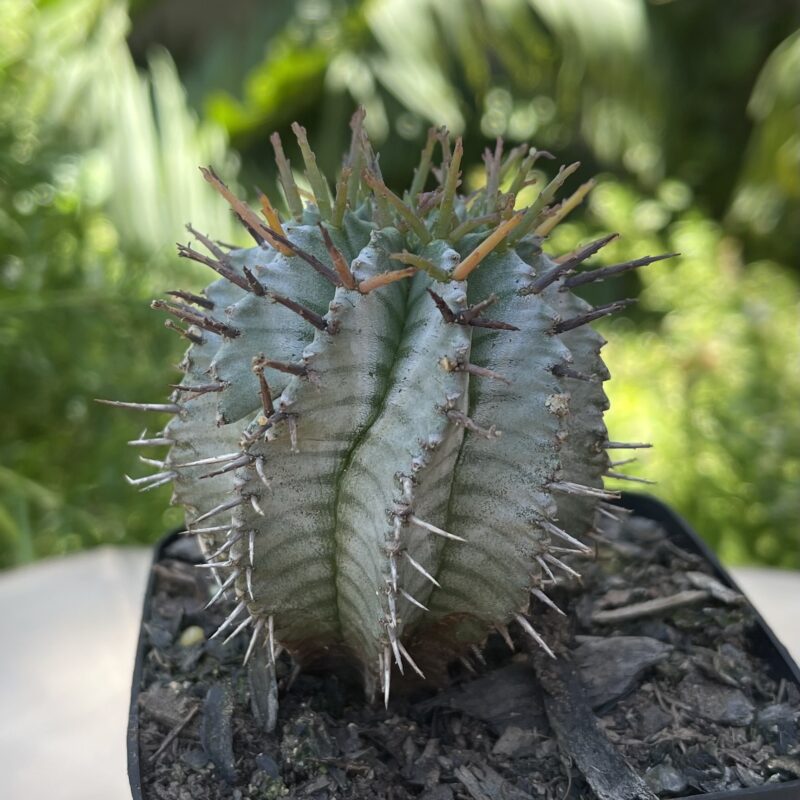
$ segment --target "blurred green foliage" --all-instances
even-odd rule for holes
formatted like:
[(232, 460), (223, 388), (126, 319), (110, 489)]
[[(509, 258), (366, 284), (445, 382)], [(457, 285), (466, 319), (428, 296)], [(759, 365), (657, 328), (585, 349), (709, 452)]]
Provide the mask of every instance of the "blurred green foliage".
[[(601, 327), (608, 341), (604, 355), (611, 372), (609, 428), (615, 440), (652, 442), (655, 448), (637, 452), (638, 462), (619, 470), (657, 481), (653, 492), (674, 504), (729, 563), (753, 561), (797, 568), (800, 537), (800, 293), (795, 273), (767, 259), (746, 263), (740, 242), (694, 208), (683, 208), (687, 189), (671, 181), (663, 184), (656, 198), (644, 198), (630, 187), (608, 179), (592, 193), (585, 225), (565, 224), (552, 244), (568, 246), (598, 231), (619, 231), (623, 236), (609, 248), (606, 258), (619, 261), (637, 257), (642, 252), (680, 252), (680, 257), (642, 270), (638, 319), (617, 319)], [(635, 489), (636, 485), (610, 480), (616, 488)], [(615, 458), (630, 456), (630, 451), (614, 451)]]
[(602, 176), (585, 212), (577, 212), (553, 234), (547, 248), (556, 254), (607, 230), (624, 234), (602, 257), (606, 261), (676, 249), (683, 256), (587, 292), (596, 301), (639, 295), (639, 309), (607, 325), (613, 437), (653, 440), (654, 450), (640, 453), (640, 472), (729, 558), (800, 567), (800, 294), (797, 257), (800, 247), (800, 7), (798, 0), (730, 0), (726, 4), (662, 0), (310, 0), (266, 4), (253, 0), (135, 0), (130, 11), (121, 0), (0, 0), (0, 396), (0, 567), (103, 542), (150, 541), (179, 519), (167, 507), (168, 489), (138, 496), (121, 478), (137, 470), (136, 455), (123, 447), (145, 423), (91, 403), (93, 396), (157, 401), (183, 346), (147, 307), (150, 296), (179, 285), (198, 289), (209, 277), (173, 257), (186, 220), (224, 240), (241, 239), (221, 203), (197, 176), (195, 166), (208, 163), (246, 188), (273, 185), (268, 133), (297, 119), (307, 127), (323, 167), (334, 170), (345, 147), (348, 117), (358, 103), (367, 107), (369, 131), (382, 151), (382, 169), (390, 185), (406, 180), (428, 125), (444, 123), (467, 137), (466, 180), (475, 179), (483, 147), (499, 134), (512, 143), (529, 140)]
[(2, 1), (0, 104), (0, 425), (0, 567), (101, 542), (145, 541), (164, 529), (168, 492), (135, 497), (122, 481), (122, 473), (135, 467), (123, 448), (138, 423), (94, 404), (93, 397), (148, 397), (174, 378), (175, 342), (148, 307), (148, 298), (177, 279), (200, 287), (206, 277), (175, 263), (170, 243), (183, 236), (183, 221), (214, 229), (221, 237), (237, 235), (217, 199), (192, 187), (197, 164), (212, 161), (231, 172), (235, 165), (227, 154), (225, 133), (215, 125), (199, 124), (187, 108), (175, 69), (165, 52), (154, 57), (147, 77), (136, 72), (126, 45), (127, 16), (121, 4), (87, 0), (35, 3)]

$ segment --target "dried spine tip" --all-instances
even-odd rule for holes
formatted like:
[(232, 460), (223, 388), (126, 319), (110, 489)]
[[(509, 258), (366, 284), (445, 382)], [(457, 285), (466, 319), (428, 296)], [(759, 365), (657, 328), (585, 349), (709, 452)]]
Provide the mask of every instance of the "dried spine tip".
[(135, 479), (127, 475), (124, 476), (127, 483), (132, 486), (144, 486), (147, 488), (154, 488), (172, 480), (178, 475), (173, 471), (166, 471)]
[(364, 280), (358, 284), (358, 291), (362, 294), (368, 294), (372, 291), (381, 287), (406, 278), (411, 277), (416, 273), (416, 269), (410, 266), (409, 268), (391, 271), (379, 274)]
[(209, 638), (212, 640), (216, 638), (229, 628), (240, 614), (244, 611), (246, 606), (244, 601), (240, 601), (229, 615), (217, 629)]
[(253, 367), (256, 372), (263, 372), (263, 368), (268, 368), (294, 375), (304, 377), (308, 377), (308, 368), (303, 364), (294, 364), (268, 359), (260, 356), (253, 359)]
[(170, 446), (174, 444), (176, 440), (166, 437), (155, 437), (151, 438), (141, 438), (128, 441), (127, 444), (135, 447), (158, 446)]
[(244, 498), (238, 497), (231, 500), (221, 503), (210, 510), (199, 516), (193, 521), (196, 523), (201, 522), (214, 516), (234, 508), (240, 505), (244, 502)]
[(203, 608), (208, 609), (218, 601), (232, 585), (238, 576), (238, 571), (234, 571), (218, 588), (214, 595), (212, 597)]
[[(453, 323), (477, 327), (491, 328), (514, 331), (518, 331), (519, 328), (510, 324), (494, 320), (484, 320), (474, 313), (470, 313), (470, 309), (457, 313), (452, 311), (443, 298), (427, 286), (426, 291), (430, 295), (443, 318), (448, 323)], [(493, 300), (483, 301), (487, 305)]]
[[(222, 256), (220, 260), (215, 260), (196, 251), (187, 245), (176, 243), (179, 256), (208, 266), (220, 275), (241, 288), (246, 290), (247, 286), (243, 279), (230, 264), (226, 257)], [(196, 231), (194, 235), (198, 235)]]
[(193, 386), (185, 384), (168, 384), (169, 387), (181, 392), (198, 395), (209, 393), (223, 392), (227, 386), (225, 383), (219, 382), (218, 383), (198, 385)]
[(236, 470), (253, 462), (254, 457), (246, 453), (233, 460), (221, 468), (199, 476), (199, 480), (209, 479)]
[(552, 565), (560, 569), (572, 577), (581, 578), (580, 574), (555, 556), (550, 553), (546, 553), (542, 557)]
[(224, 198), (228, 203), (236, 216), (259, 246), (264, 243), (268, 234), (258, 216), (245, 203), (235, 196), (210, 166), (206, 168), (201, 167), (200, 171), (203, 176)]
[(597, 381), (598, 379), (594, 376), (590, 376), (563, 364), (558, 364), (551, 367), (551, 372), (557, 377), (566, 377), (583, 381)]
[(96, 398), (95, 402), (106, 405), (133, 410), (145, 411), (164, 412), (174, 414), (180, 413), (183, 409), (180, 405), (173, 403), (141, 403), (118, 401)]
[(406, 551), (405, 551), (404, 555), (414, 569), (418, 571), (424, 577), (436, 586), (441, 588), (441, 584), (417, 561)]
[(166, 319), (163, 326), (168, 329), (176, 332), (186, 339), (194, 344), (201, 345), (205, 342), (202, 336), (188, 329), (184, 329), (177, 325), (172, 320)]
[(566, 616), (565, 612), (547, 596), (544, 592), (537, 588), (533, 588), (531, 592), (535, 597), (562, 616)]
[(460, 542), (467, 542), (464, 538), (448, 532), (430, 523), (425, 522), (412, 514), (408, 516), (408, 521), (428, 531), (444, 538)]
[(258, 619), (254, 627), (243, 661), (243, 666), (247, 665), (254, 651), (255, 647), (264, 627), (264, 623), (263, 619)]
[(285, 296), (273, 291), (266, 292), (267, 298), (287, 308), (300, 316), (319, 330), (324, 331), (328, 331), (328, 325), (324, 318), (318, 314)]
[(554, 324), (552, 329), (554, 333), (563, 333), (574, 329), (601, 318), (617, 312), (635, 303), (636, 299), (625, 299), (627, 300), (616, 301), (603, 306), (596, 307), (592, 310), (566, 320), (559, 321)]
[(397, 646), (402, 656), (412, 668), (421, 678), (425, 679), (425, 675), (411, 656), (406, 648), (400, 640), (397, 640)]
[(248, 617), (236, 627), (232, 633), (224, 640), (223, 644), (227, 644), (235, 638), (248, 626), (253, 622), (253, 618), (248, 615)]
[(401, 587), (399, 587), (398, 590), (401, 595), (407, 600), (411, 603), (424, 611), (429, 611), (428, 607), (420, 602)]
[(257, 375), (259, 382), (259, 392), (262, 404), (262, 408), (265, 416), (269, 419), (275, 412), (272, 394), (264, 373), (264, 365), (258, 357), (253, 359), (253, 370)]
[(551, 482), (548, 486), (552, 490), (569, 494), (581, 495), (606, 500), (616, 500), (620, 498), (619, 493), (598, 488), (579, 484), (572, 482), (562, 481), (560, 482)]
[(611, 470), (607, 470), (605, 475), (612, 478), (649, 485), (654, 485), (655, 481), (639, 477), (626, 475), (626, 474)]
[(279, 243), (283, 244), (295, 254), (308, 264), (319, 274), (335, 286), (342, 286), (342, 282), (336, 272), (332, 270), (316, 257), (288, 238), (271, 229), (267, 229), (269, 235)]
[(519, 213), (503, 223), (497, 228), (462, 261), (457, 266), (452, 275), (453, 280), (465, 280), (470, 274), (482, 261), (522, 223), (524, 215)]
[(187, 231), (203, 244), (209, 252), (224, 263), (229, 264), (226, 254), (224, 252), (215, 242), (205, 235), (193, 228), (191, 224), (187, 224), (186, 227)]
[(318, 226), (321, 232), (326, 249), (332, 260), (337, 274), (342, 285), (351, 290), (356, 289), (356, 281), (344, 256), (339, 249), (335, 246), (327, 229), (321, 222)]
[(552, 522), (544, 519), (539, 522), (541, 527), (551, 535), (563, 540), (576, 547), (579, 551), (586, 552), (590, 552), (591, 548), (578, 540)]
[(499, 438), (503, 433), (497, 430), (493, 424), (488, 428), (483, 428), (476, 423), (469, 417), (462, 412), (451, 409), (445, 413), (451, 421), (484, 438), (489, 439)]
[[(270, 229), (277, 231), (281, 236), (285, 237), (285, 233), (279, 215), (272, 205), (268, 197), (264, 192), (259, 192), (259, 198), (263, 214), (266, 219)], [(276, 240), (272, 240), (274, 248), (285, 255), (291, 255), (292, 251), (284, 244)]]
[(538, 276), (526, 287), (521, 290), (520, 294), (538, 294), (563, 276), (567, 274), (583, 261), (593, 255), (606, 245), (618, 237), (618, 233), (613, 233), (588, 244), (562, 260), (549, 270)]
[(508, 378), (492, 370), (474, 364), (462, 362), (453, 362), (445, 356), (440, 360), (440, 364), (446, 371), (461, 371), (479, 377), (483, 377), (499, 381), (507, 385), (513, 384)]
[(522, 628), (524, 632), (536, 642), (550, 657), (554, 659), (556, 658), (555, 654), (533, 627), (527, 619), (521, 614), (516, 614), (515, 618)]
[(206, 315), (194, 312), (188, 309), (160, 300), (153, 300), (150, 307), (157, 310), (163, 310), (188, 323), (217, 334), (230, 338), (235, 338), (241, 335), (241, 331), (233, 327), (220, 322)]
[(184, 535), (200, 535), (208, 533), (216, 533), (222, 531), (230, 531), (230, 525), (218, 525), (216, 526), (211, 526), (200, 528), (189, 528), (180, 533)]
[(515, 648), (514, 644), (507, 627), (505, 624), (499, 624), (495, 626), (495, 629), (500, 635), (511, 652), (515, 652)]
[(611, 278), (656, 262), (676, 257), (680, 253), (671, 253), (654, 256), (649, 256), (602, 268), (584, 272), (565, 278), (559, 291), (565, 291), (586, 284)]
[(204, 308), (208, 310), (214, 310), (214, 303), (207, 298), (196, 294), (181, 290), (171, 290), (166, 292), (167, 295), (172, 296), (190, 303)]

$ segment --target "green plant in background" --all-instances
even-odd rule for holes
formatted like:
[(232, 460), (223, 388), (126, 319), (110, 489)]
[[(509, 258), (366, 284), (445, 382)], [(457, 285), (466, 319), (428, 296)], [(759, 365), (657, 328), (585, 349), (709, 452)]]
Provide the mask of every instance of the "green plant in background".
[[(135, 395), (156, 369), (166, 378), (167, 334), (146, 324), (141, 300), (163, 285), (162, 274), (175, 258), (163, 244), (182, 235), (184, 220), (216, 227), (221, 236), (236, 236), (221, 207), (195, 190), (186, 177), (198, 162), (211, 159), (231, 172), (224, 133), (214, 126), (198, 123), (186, 107), (180, 83), (167, 55), (155, 57), (148, 78), (136, 73), (125, 43), (127, 20), (123, 5), (90, 0), (37, 4), (5, 0), (0, 38), (0, 173), (0, 371), (3, 388), (0, 409), (0, 566), (102, 542), (146, 541), (163, 530), (162, 498), (144, 499), (139, 508), (123, 510), (124, 492), (115, 467), (117, 443), (128, 429), (92, 406), (90, 398), (125, 383)], [(184, 269), (186, 280), (197, 280)]]
[[(379, 683), (388, 703), (392, 670), (444, 671), (449, 659), (482, 642), (490, 630), (516, 621), (543, 648), (548, 648), (525, 616), (533, 596), (550, 603), (541, 590), (556, 569), (575, 574), (558, 555), (589, 550), (578, 538), (593, 529), (599, 513), (618, 516), (602, 480), (612, 467), (609, 451), (640, 446), (609, 441), (602, 416), (605, 410), (603, 340), (589, 324), (626, 307), (626, 301), (595, 307), (576, 297), (571, 288), (617, 276), (664, 257), (644, 257), (603, 269), (578, 271), (585, 261), (614, 237), (603, 237), (556, 263), (542, 252), (541, 240), (585, 193), (585, 188), (558, 204), (555, 193), (579, 165), (562, 168), (528, 205), (515, 211), (541, 152), (527, 147), (487, 151), (484, 185), (470, 195), (459, 192), (463, 146), (442, 130), (432, 130), (410, 187), (401, 197), (385, 187), (359, 111), (352, 121), (353, 141), (332, 195), (302, 128), (295, 126), (312, 200), (305, 206), (278, 137), (272, 139), (290, 218), (284, 223), (263, 194), (261, 219), (209, 169), (203, 175), (227, 200), (258, 246), (228, 251), (198, 232), (208, 255), (184, 246), (181, 253), (209, 265), (220, 277), (205, 293), (152, 303), (187, 325), (185, 334), (192, 342), (182, 364), (185, 376), (166, 405), (105, 401), (137, 411), (173, 413), (162, 433), (137, 444), (171, 446), (164, 460), (149, 459), (156, 472), (130, 481), (145, 490), (168, 482), (221, 577), (218, 598), (232, 584), (239, 602), (216, 633), (252, 628), (250, 652), (261, 640), (286, 647), (301, 664), (341, 660), (360, 669), (370, 695)], [(433, 166), (436, 144), (442, 148), (441, 164)]]
[[(304, 0), (280, 4), (238, 0), (224, 6), (137, 1), (128, 40), (140, 71), (134, 69), (125, 38), (130, 26), (123, 3), (112, 0), (0, 0), (0, 380), (5, 388), (0, 403), (0, 566), (100, 542), (152, 540), (176, 518), (161, 514), (166, 489), (156, 489), (131, 510), (117, 445), (127, 428), (86, 401), (118, 390), (139, 399), (152, 387), (152, 363), (163, 364), (170, 341), (149, 323), (141, 299), (170, 286), (178, 269), (196, 289), (201, 278), (183, 261), (177, 267), (169, 242), (184, 239), (183, 222), (225, 238), (236, 236), (226, 212), (198, 187), (193, 167), (211, 161), (228, 180), (236, 173), (237, 160), (226, 151), (226, 133), (242, 155), (241, 185), (268, 185), (268, 132), (298, 118), (306, 125), (323, 169), (333, 169), (345, 144), (346, 117), (357, 102), (368, 107), (371, 134), (383, 151), (381, 170), (388, 186), (400, 187), (416, 158), (431, 113), (465, 134), (464, 174), (476, 186), (483, 140), (502, 134), (511, 144), (524, 138), (612, 174), (590, 206), (587, 224), (562, 223), (548, 249), (565, 253), (591, 236), (622, 229), (625, 238), (609, 246), (614, 257), (680, 248), (686, 259), (658, 273), (671, 276), (675, 305), (666, 316), (647, 279), (621, 278), (627, 297), (647, 291), (616, 325), (611, 349), (615, 426), (626, 431), (626, 407), (655, 441), (642, 470), (660, 482), (655, 492), (673, 502), (730, 557), (799, 565), (793, 476), (800, 450), (793, 417), (796, 353), (790, 319), (782, 329), (750, 310), (768, 309), (767, 320), (792, 312), (798, 297), (796, 254), (800, 245), (796, 178), (797, 44), (800, 10), (797, 2), (732, 0), (726, 4), (600, 0), (584, 5), (515, 0), (500, 3), (415, 0), (413, 16), (394, 0)], [(663, 399), (627, 381), (635, 352), (671, 387), (670, 409), (682, 408), (703, 419), (702, 458), (673, 459)], [(703, 342), (676, 341), (673, 320), (720, 319), (697, 333), (738, 359), (700, 372), (694, 359)], [(679, 225), (710, 231), (704, 260), (673, 240)], [(205, 121), (196, 122), (169, 56), (152, 44), (161, 43), (177, 61), (191, 104)], [(692, 274), (700, 271), (721, 291), (696, 294)], [(584, 291), (596, 303), (611, 297), (591, 286)], [(394, 24), (410, 26), (410, 36), (391, 37)], [(780, 294), (758, 276), (774, 275)], [(416, 90), (408, 92), (402, 78), (411, 75)], [(287, 154), (298, 163), (299, 153), (287, 142)], [(778, 442), (768, 456), (763, 442)]]
[[(230, 131), (248, 170), (256, 174), (264, 165), (264, 143), (269, 132), (300, 116), (310, 131), (327, 130), (315, 148), (324, 167), (333, 169), (346, 142), (342, 129), (352, 103), (366, 106), (371, 134), (385, 149), (384, 174), (391, 185), (411, 168), (427, 124), (444, 121), (469, 142), (500, 135), (512, 142), (534, 139), (540, 147), (565, 150), (653, 189), (665, 175), (685, 181), (713, 216), (722, 216), (731, 205), (746, 159), (756, 167), (745, 171), (771, 194), (785, 197), (786, 171), (780, 177), (773, 168), (774, 153), (786, 164), (797, 103), (797, 81), (791, 53), (796, 36), (785, 36), (800, 26), (798, 2), (733, 0), (725, 5), (679, 2), (649, 3), (644, 0), (574, 0), (568, 4), (546, 0), (506, 0), (502, 2), (427, 0), (302, 0), (277, 6), (237, 0), (235, 21), (209, 15), (205, 25), (198, 18), (187, 24), (181, 4), (156, 4), (137, 18), (133, 40), (135, 52), (145, 54), (148, 42), (162, 42), (179, 53), (181, 69), (195, 103)], [(796, 246), (795, 225), (771, 215), (781, 234), (782, 258)], [(774, 137), (756, 137), (744, 109), (753, 91), (749, 116), (761, 126), (775, 117)], [(466, 155), (467, 162), (479, 160), (480, 146)], [(743, 217), (748, 228), (764, 211)]]
[(780, 44), (770, 56), (759, 76), (748, 105), (748, 112), (754, 123), (754, 130), (746, 152), (742, 171), (736, 187), (729, 217), (736, 229), (754, 239), (760, 249), (772, 258), (783, 258), (795, 263), (800, 243), (800, 129), (798, 122), (800, 106), (800, 31), (796, 31)]
[(628, 258), (634, 248), (678, 250), (682, 255), (662, 269), (643, 272), (639, 308), (644, 315), (635, 326), (629, 319), (610, 323), (605, 359), (612, 373), (610, 427), (620, 438), (636, 433), (655, 445), (641, 457), (641, 473), (657, 482), (656, 493), (674, 504), (729, 562), (755, 561), (797, 568), (800, 535), (800, 291), (792, 272), (770, 261), (745, 263), (740, 242), (692, 207), (689, 189), (675, 182), (665, 182), (656, 198), (648, 198), (615, 181), (604, 181), (595, 190), (589, 203), (591, 225), (563, 224), (553, 244), (563, 248), (606, 229), (620, 230), (622, 237), (608, 248), (610, 258)]

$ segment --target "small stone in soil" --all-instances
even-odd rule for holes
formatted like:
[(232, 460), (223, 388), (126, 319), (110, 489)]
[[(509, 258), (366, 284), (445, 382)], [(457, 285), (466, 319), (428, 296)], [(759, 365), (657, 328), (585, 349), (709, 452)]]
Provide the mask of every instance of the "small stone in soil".
[(671, 796), (675, 796), (680, 794), (686, 790), (688, 783), (685, 776), (680, 773), (669, 761), (665, 762), (654, 767), (647, 771), (645, 775), (645, 780), (653, 791), (658, 795)]
[(267, 753), (262, 752), (255, 757), (256, 767), (271, 778), (276, 779), (280, 777), (280, 770), (276, 761)]
[(200, 748), (192, 748), (181, 754), (181, 759), (185, 764), (193, 769), (198, 770), (203, 768), (207, 765), (209, 760), (207, 755)]
[(648, 737), (662, 730), (672, 722), (672, 717), (655, 703), (651, 702), (644, 702), (635, 709), (634, 713), (638, 722), (640, 735), (644, 737)]
[(200, 626), (192, 625), (183, 630), (178, 640), (178, 644), (180, 647), (187, 648), (199, 644), (205, 640), (205, 635), (203, 630)]
[(572, 652), (585, 687), (587, 699), (593, 708), (606, 705), (630, 692), (647, 669), (664, 660), (672, 650), (672, 646), (651, 638), (634, 636), (617, 636), (606, 638), (584, 637), (582, 644)]
[(139, 695), (139, 704), (142, 710), (146, 712), (162, 725), (170, 729), (180, 724), (191, 710), (193, 703), (183, 692), (173, 685), (166, 686), (153, 684)]
[(515, 758), (532, 755), (534, 751), (534, 745), (539, 737), (535, 731), (522, 729), (515, 726), (509, 726), (497, 741), (492, 749), (492, 753), (497, 756)]
[(678, 690), (681, 700), (695, 710), (701, 717), (714, 722), (735, 726), (746, 726), (752, 722), (754, 707), (741, 690), (724, 686), (698, 677), (689, 675), (681, 681)]

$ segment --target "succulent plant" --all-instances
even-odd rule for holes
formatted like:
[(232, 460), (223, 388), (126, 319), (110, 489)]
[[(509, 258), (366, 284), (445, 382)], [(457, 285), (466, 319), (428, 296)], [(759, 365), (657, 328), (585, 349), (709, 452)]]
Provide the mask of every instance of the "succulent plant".
[[(174, 414), (162, 433), (132, 444), (170, 446), (158, 473), (130, 481), (145, 490), (172, 481), (175, 502), (185, 507), (188, 531), (199, 535), (220, 585), (214, 600), (235, 591), (235, 606), (217, 633), (252, 631), (248, 657), (256, 647), (286, 648), (301, 665), (324, 662), (358, 667), (370, 695), (380, 686), (387, 701), (394, 672), (438, 673), (447, 662), (514, 622), (547, 650), (528, 614), (532, 596), (550, 604), (544, 589), (560, 573), (575, 574), (562, 555), (587, 550), (581, 539), (618, 495), (602, 488), (610, 470), (609, 449), (646, 446), (609, 442), (604, 422), (606, 369), (599, 353), (605, 340), (587, 324), (627, 306), (628, 300), (594, 308), (571, 292), (574, 288), (633, 269), (664, 256), (579, 272), (576, 268), (614, 237), (605, 237), (555, 261), (542, 252), (542, 240), (591, 188), (587, 183), (560, 204), (555, 193), (579, 165), (563, 167), (527, 209), (515, 210), (517, 196), (543, 152), (523, 146), (486, 152), (486, 185), (471, 194), (460, 193), (462, 145), (442, 130), (431, 131), (409, 189), (400, 197), (385, 185), (358, 112), (352, 122), (352, 144), (332, 192), (302, 129), (294, 126), (311, 192), (299, 189), (277, 134), (272, 140), (289, 217), (283, 221), (266, 196), (260, 196), (263, 217), (237, 198), (211, 169), (201, 171), (256, 241), (251, 249), (230, 249), (189, 228), (208, 254), (180, 244), (180, 255), (208, 265), (220, 276), (201, 296), (179, 291), (153, 304), (189, 326), (167, 322), (192, 342), (181, 365), (185, 375), (166, 404), (114, 404)], [(438, 144), (442, 163), (432, 166)]]

